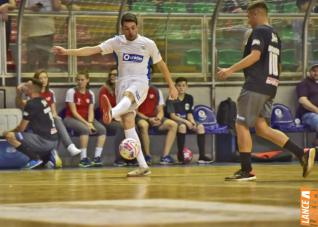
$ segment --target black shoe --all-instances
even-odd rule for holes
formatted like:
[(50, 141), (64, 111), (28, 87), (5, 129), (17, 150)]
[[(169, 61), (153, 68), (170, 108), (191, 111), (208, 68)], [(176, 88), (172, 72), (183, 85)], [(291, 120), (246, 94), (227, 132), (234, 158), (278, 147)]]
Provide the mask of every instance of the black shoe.
[(125, 161), (121, 160), (115, 160), (113, 164), (113, 166), (119, 167), (123, 167), (128, 165), (127, 164)]
[(137, 159), (136, 158), (132, 160), (128, 160), (127, 163), (128, 166), (138, 166), (139, 165)]
[(248, 172), (240, 170), (239, 170), (232, 175), (234, 176), (226, 177), (225, 176), (225, 181), (252, 181), (256, 180), (256, 176), (252, 172)]
[(301, 164), (303, 168), (303, 177), (307, 177), (311, 171), (314, 165), (315, 160), (316, 148), (308, 148), (304, 149), (304, 155), (301, 161)]
[(198, 162), (196, 163), (201, 164), (209, 164), (213, 162), (212, 159), (206, 156), (200, 156)]
[(95, 157), (91, 163), (93, 167), (101, 167), (103, 164), (101, 158), (102, 157)]

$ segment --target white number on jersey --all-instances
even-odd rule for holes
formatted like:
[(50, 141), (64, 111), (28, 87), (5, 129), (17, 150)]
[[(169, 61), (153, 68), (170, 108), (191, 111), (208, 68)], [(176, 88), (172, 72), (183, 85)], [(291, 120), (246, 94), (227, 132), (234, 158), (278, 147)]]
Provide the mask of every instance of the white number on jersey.
[(269, 45), (268, 49), (269, 53), (269, 75), (278, 76), (278, 57), (280, 53), (279, 49), (270, 45)]

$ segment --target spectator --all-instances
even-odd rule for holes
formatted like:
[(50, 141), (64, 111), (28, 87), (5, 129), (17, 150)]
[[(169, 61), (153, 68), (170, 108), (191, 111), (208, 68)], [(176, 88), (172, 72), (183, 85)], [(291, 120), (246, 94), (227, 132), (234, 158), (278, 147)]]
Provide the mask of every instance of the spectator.
[[(297, 117), (301, 118), (302, 122), (313, 130), (315, 130), (318, 134), (318, 64), (314, 64), (310, 69), (309, 76), (299, 83), (296, 88), (299, 105), (297, 112)], [(318, 138), (317, 136), (313, 144), (314, 146), (318, 146)]]
[(212, 162), (212, 160), (205, 156), (205, 127), (201, 124), (197, 124), (194, 119), (192, 112), (193, 108), (193, 96), (186, 93), (187, 87), (188, 89), (187, 79), (182, 77), (178, 77), (175, 82), (178, 93), (178, 98), (177, 102), (171, 100), (167, 100), (166, 104), (168, 109), (166, 109), (168, 116), (179, 124), (178, 129), (177, 137), (178, 153), (178, 161), (184, 163), (184, 159), (183, 152), (185, 141), (185, 135), (188, 129), (189, 130), (197, 133), (197, 142), (199, 150), (199, 157), (198, 164), (208, 164)]
[[(57, 115), (56, 106), (55, 102), (56, 104), (55, 92), (49, 88), (49, 84), (48, 75), (46, 71), (44, 70), (39, 70), (34, 74), (34, 78), (40, 80), (42, 83), (42, 88), (40, 94), (41, 97), (46, 100), (51, 109), (53, 119), (56, 127), (58, 131), (59, 139), (61, 139), (64, 144), (65, 145), (72, 156), (75, 155), (79, 154), (81, 151), (77, 148), (76, 147), (72, 141), (64, 125), (62, 119)], [(29, 97), (25, 98), (23, 98), (21, 93), (19, 89), (17, 89), (16, 103), (20, 108), (24, 108)]]
[(7, 14), (9, 10), (12, 10), (16, 8), (16, 1), (14, 0), (0, 0), (0, 21), (5, 21), (6, 31), (6, 47), (8, 51), (8, 45), (10, 41), (11, 31), (11, 17)]
[[(35, 71), (36, 68), (48, 69), (48, 63), (50, 55), (50, 50), (52, 46), (55, 30), (55, 24), (54, 17), (50, 16), (31, 16), (29, 17), (24, 17), (24, 27), (27, 38), (26, 44), (27, 48), (27, 54), (28, 68), (27, 70), (31, 71)], [(28, 10), (29, 8), (33, 12), (44, 13), (54, 11), (59, 11), (63, 8), (60, 0), (28, 0), (26, 6)]]
[[(107, 132), (109, 132), (115, 136), (114, 146), (115, 156), (115, 160), (113, 164), (115, 166), (125, 166), (128, 164), (127, 163), (123, 161), (119, 154), (119, 145), (121, 141), (125, 138), (124, 130), (122, 126), (121, 122), (113, 118), (111, 123), (105, 126), (107, 130)], [(116, 101), (115, 88), (117, 76), (117, 69), (112, 69), (108, 75), (108, 78), (105, 85), (102, 86), (99, 92), (99, 108), (101, 105), (101, 96), (106, 95), (109, 100), (112, 107), (116, 106)], [(100, 108), (101, 115), (103, 114), (102, 112), (102, 108)]]
[(147, 96), (145, 100), (139, 107), (137, 112), (136, 123), (138, 128), (140, 132), (141, 141), (143, 146), (143, 150), (145, 153), (145, 159), (150, 166), (152, 159), (150, 153), (150, 140), (148, 132), (149, 126), (160, 131), (168, 131), (167, 133), (162, 156), (160, 160), (160, 164), (165, 165), (174, 164), (174, 160), (169, 154), (175, 138), (178, 126), (177, 123), (170, 119), (164, 118), (164, 99), (161, 91), (154, 86), (150, 86), (148, 92)]
[[(88, 88), (89, 82), (89, 74), (85, 72), (79, 72), (76, 78), (77, 84), (76, 88), (72, 88), (67, 91), (65, 100), (66, 104), (66, 116), (64, 122), (67, 128), (72, 129), (78, 134), (80, 135), (80, 140), (81, 158), (79, 166), (84, 168), (93, 166), (97, 167), (102, 165), (101, 155), (102, 155), (103, 148), (106, 138), (106, 131), (105, 127), (94, 118), (94, 111), (95, 97), (93, 92)], [(87, 156), (87, 149), (89, 137), (91, 135), (97, 135), (97, 141), (94, 159), (92, 163)]]
[[(11, 131), (7, 132), (3, 134), (7, 141), (15, 148), (29, 157), (30, 161), (26, 164), (25, 169), (32, 169), (50, 160), (50, 157), (54, 156), (51, 160), (54, 162), (60, 160), (55, 149), (58, 137), (52, 116), (51, 110), (48, 104), (40, 95), (42, 84), (39, 80), (32, 78), (32, 79), (18, 87), (22, 91), (30, 98), (26, 103), (23, 112), (23, 118), (17, 127)], [(25, 132), (29, 126), (32, 132)]]

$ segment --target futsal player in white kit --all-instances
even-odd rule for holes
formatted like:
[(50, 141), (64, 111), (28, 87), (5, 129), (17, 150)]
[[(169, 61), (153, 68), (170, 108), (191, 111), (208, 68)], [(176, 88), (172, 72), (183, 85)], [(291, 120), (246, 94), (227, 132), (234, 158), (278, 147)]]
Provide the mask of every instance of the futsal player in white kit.
[[(150, 66), (153, 64), (157, 65), (169, 87), (169, 97), (173, 100), (177, 98), (178, 93), (171, 78), (170, 73), (165, 63), (162, 59), (159, 51), (154, 41), (138, 34), (138, 26), (137, 17), (133, 14), (127, 13), (122, 16), (121, 21), (122, 31), (123, 35), (113, 37), (96, 46), (92, 46), (75, 49), (68, 49), (58, 46), (53, 47), (52, 51), (56, 54), (63, 55), (84, 56), (88, 56), (99, 53), (104, 54), (114, 54), (117, 62), (118, 72), (118, 80), (115, 88), (117, 105), (112, 109), (107, 96), (103, 96), (101, 101), (103, 113), (103, 120), (105, 124), (109, 124), (113, 118), (121, 118), (125, 132), (125, 137), (135, 139), (140, 143), (138, 135), (135, 129), (135, 111), (138, 107), (146, 98), (149, 86), (150, 72)], [(140, 151), (137, 157), (139, 168), (128, 173), (127, 176), (131, 177), (140, 176), (144, 176), (152, 174), (144, 158), (142, 151)]]

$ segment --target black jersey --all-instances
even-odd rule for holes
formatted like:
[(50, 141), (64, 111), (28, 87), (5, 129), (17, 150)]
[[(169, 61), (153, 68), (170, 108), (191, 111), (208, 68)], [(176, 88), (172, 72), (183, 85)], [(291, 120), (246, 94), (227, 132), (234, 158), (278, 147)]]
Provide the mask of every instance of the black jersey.
[(23, 119), (29, 121), (29, 125), (31, 128), (33, 133), (34, 133), (46, 139), (51, 140), (56, 140), (58, 139), (57, 130), (55, 127), (54, 120), (52, 114), (51, 109), (46, 101), (46, 100), (41, 97), (37, 97), (27, 101), (27, 102), (23, 112)]
[(177, 99), (176, 101), (174, 100), (167, 100), (166, 103), (166, 112), (168, 116), (168, 118), (171, 113), (175, 113), (178, 116), (183, 118), (186, 119), (188, 113), (192, 113), (193, 109), (193, 96), (189, 94), (185, 94), (184, 99), (182, 100)]
[(275, 30), (271, 27), (267, 25), (260, 25), (253, 29), (253, 30), (247, 41), (244, 52), (244, 57), (250, 54), (252, 50), (259, 50), (261, 54), (259, 61), (248, 67), (244, 69), (245, 83), (243, 87), (244, 89), (272, 96), (273, 98), (276, 94), (277, 88), (279, 82), (281, 51), (281, 42), (279, 37)]

